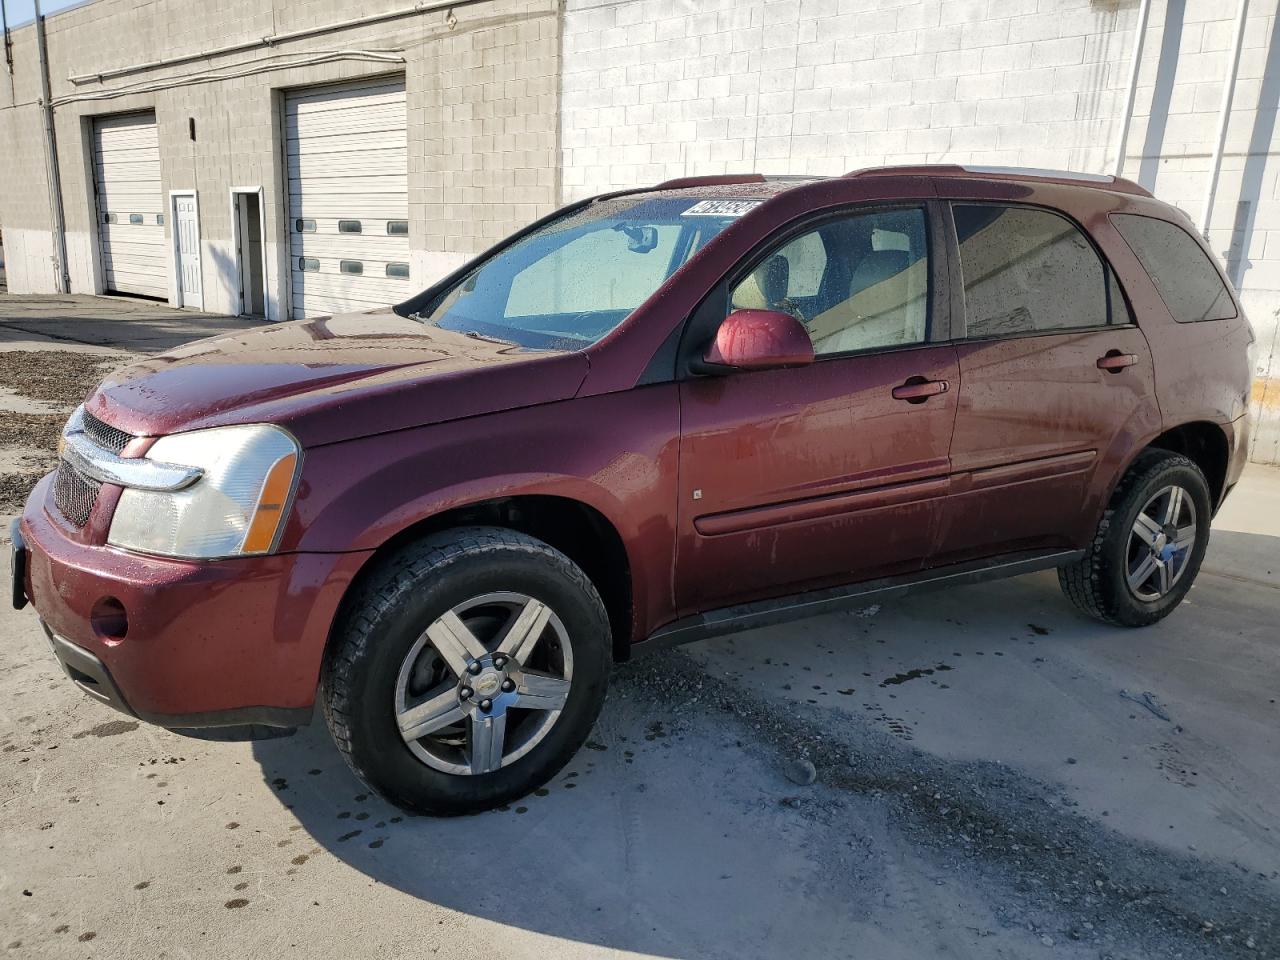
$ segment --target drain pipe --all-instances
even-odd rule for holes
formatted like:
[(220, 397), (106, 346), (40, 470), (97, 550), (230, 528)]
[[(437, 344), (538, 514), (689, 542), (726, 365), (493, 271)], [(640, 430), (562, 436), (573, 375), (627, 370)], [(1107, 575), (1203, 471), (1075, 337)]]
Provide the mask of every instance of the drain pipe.
[(62, 294), (69, 293), (69, 274), (67, 264), (65, 227), (53, 108), (51, 100), (45, 21), (41, 12), (39, 0), (34, 0), (34, 10), (41, 85), (41, 104), (44, 120), (44, 143), (53, 237), (53, 257), (57, 292)]
[(5, 0), (0, 0), (0, 21), (3, 27), (3, 40), (5, 60), (7, 71), (12, 78), (14, 70), (13, 64), (12, 41), (7, 18), (7, 8)]
[(1200, 233), (1207, 239), (1220, 176), (1221, 166), (1244, 36), (1249, 0), (1239, 0), (1238, 10), (1233, 43), (1230, 55), (1229, 66), (1220, 109), (1216, 140), (1211, 163), (1205, 201), (1200, 224)]
[(1136, 96), (1142, 55), (1148, 24), (1151, 0), (1141, 0), (1135, 31), (1131, 64), (1119, 138), (1118, 148), (1114, 171), (1116, 177), (1123, 176), (1128, 139)]

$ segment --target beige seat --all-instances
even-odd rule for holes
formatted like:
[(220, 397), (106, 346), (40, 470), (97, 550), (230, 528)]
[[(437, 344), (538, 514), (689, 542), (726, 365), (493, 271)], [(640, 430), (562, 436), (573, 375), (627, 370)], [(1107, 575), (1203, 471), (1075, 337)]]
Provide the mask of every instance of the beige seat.
[(905, 250), (870, 251), (860, 260), (851, 277), (849, 297), (815, 317), (808, 325), (816, 352), (831, 353), (922, 342), (925, 334), (927, 275), (927, 261), (921, 259), (911, 263)]

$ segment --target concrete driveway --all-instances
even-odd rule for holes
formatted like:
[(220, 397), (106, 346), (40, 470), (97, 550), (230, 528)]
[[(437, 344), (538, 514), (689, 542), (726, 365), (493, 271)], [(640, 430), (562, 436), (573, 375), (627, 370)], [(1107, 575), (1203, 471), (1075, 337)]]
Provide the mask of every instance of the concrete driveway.
[(1049, 574), (941, 592), (705, 643), (617, 668), (606, 708), (588, 746), (548, 788), (500, 812), (449, 820), (407, 817), (373, 797), (349, 774), (320, 723), (287, 738), (248, 744), (205, 743), (134, 723), (81, 696), (56, 668), (31, 611), (0, 610), (0, 942), (14, 957), (567, 957), (1133, 958), (1280, 957), (1280, 470), (1252, 466), (1215, 524), (1209, 557), (1189, 601), (1161, 625), (1137, 632), (1106, 628), (1076, 615)]

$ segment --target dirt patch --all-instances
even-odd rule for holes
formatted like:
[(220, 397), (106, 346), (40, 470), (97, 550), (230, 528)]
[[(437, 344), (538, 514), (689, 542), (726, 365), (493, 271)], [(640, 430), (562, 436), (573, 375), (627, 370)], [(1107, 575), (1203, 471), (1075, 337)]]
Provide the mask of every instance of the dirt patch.
[[(69, 351), (0, 351), (0, 390), (13, 407), (15, 399), (33, 405), (34, 409), (0, 409), (0, 487), (0, 515), (20, 512), (31, 489), (40, 478), (55, 466), (58, 440), (68, 415), (109, 372), (132, 360), (128, 355), (106, 357)], [(52, 412), (33, 412), (44, 409)]]
[(84, 401), (90, 390), (100, 382), (108, 372), (129, 362), (132, 358), (127, 356), (111, 357), (67, 351), (7, 351), (0, 354), (0, 386), (6, 387), (19, 395), (33, 400), (59, 404), (71, 408)]
[(40, 478), (41, 474), (37, 473), (13, 473), (9, 474), (0, 474), (0, 515), (9, 515), (19, 513), (22, 508), (31, 489)]
[(0, 445), (19, 447), (35, 452), (45, 452), (52, 458), (56, 450), (58, 439), (67, 418), (64, 414), (50, 415), (21, 413), (5, 411), (0, 417)]

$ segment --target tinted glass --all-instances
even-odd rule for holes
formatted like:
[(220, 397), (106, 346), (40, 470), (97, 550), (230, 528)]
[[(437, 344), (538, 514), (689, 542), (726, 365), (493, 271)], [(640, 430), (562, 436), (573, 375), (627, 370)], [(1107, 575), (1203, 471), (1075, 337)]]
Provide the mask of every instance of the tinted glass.
[(1091, 244), (1070, 221), (1058, 215), (1037, 209), (988, 205), (953, 205), (964, 283), (968, 337), (994, 337), (1106, 325), (1108, 321), (1108, 278), (1106, 269)]
[(1112, 221), (1147, 271), (1174, 319), (1179, 322), (1192, 322), (1232, 318), (1236, 316), (1236, 308), (1219, 273), (1203, 249), (1190, 234), (1174, 223), (1138, 215), (1112, 215)]
[(338, 229), (340, 233), (362, 233), (362, 228), (361, 221), (355, 220), (338, 220)]
[(363, 264), (361, 261), (341, 260), (339, 267), (341, 272), (347, 274), (363, 274)]
[(408, 278), (410, 275), (410, 268), (408, 263), (394, 262), (386, 264), (385, 269), (385, 274), (387, 277), (400, 278)]
[(386, 231), (388, 235), (408, 235), (408, 222), (403, 220), (396, 221), (387, 221)]
[(749, 211), (758, 201), (702, 201), (696, 197), (630, 196), (599, 201), (542, 226), (470, 271), (434, 304), (417, 315), (419, 320), (449, 329), (535, 348), (573, 350), (589, 346), (619, 325), (697, 251), (737, 217)]
[(928, 314), (929, 274), (926, 221), (923, 210), (912, 209), (859, 214), (830, 220), (793, 239), (764, 258), (755, 269), (732, 290), (729, 309), (770, 309), (789, 313), (806, 325), (818, 356), (921, 343), (925, 340)]
[(310, 219), (296, 219), (294, 222), (295, 232), (316, 232), (316, 224), (314, 220)]

